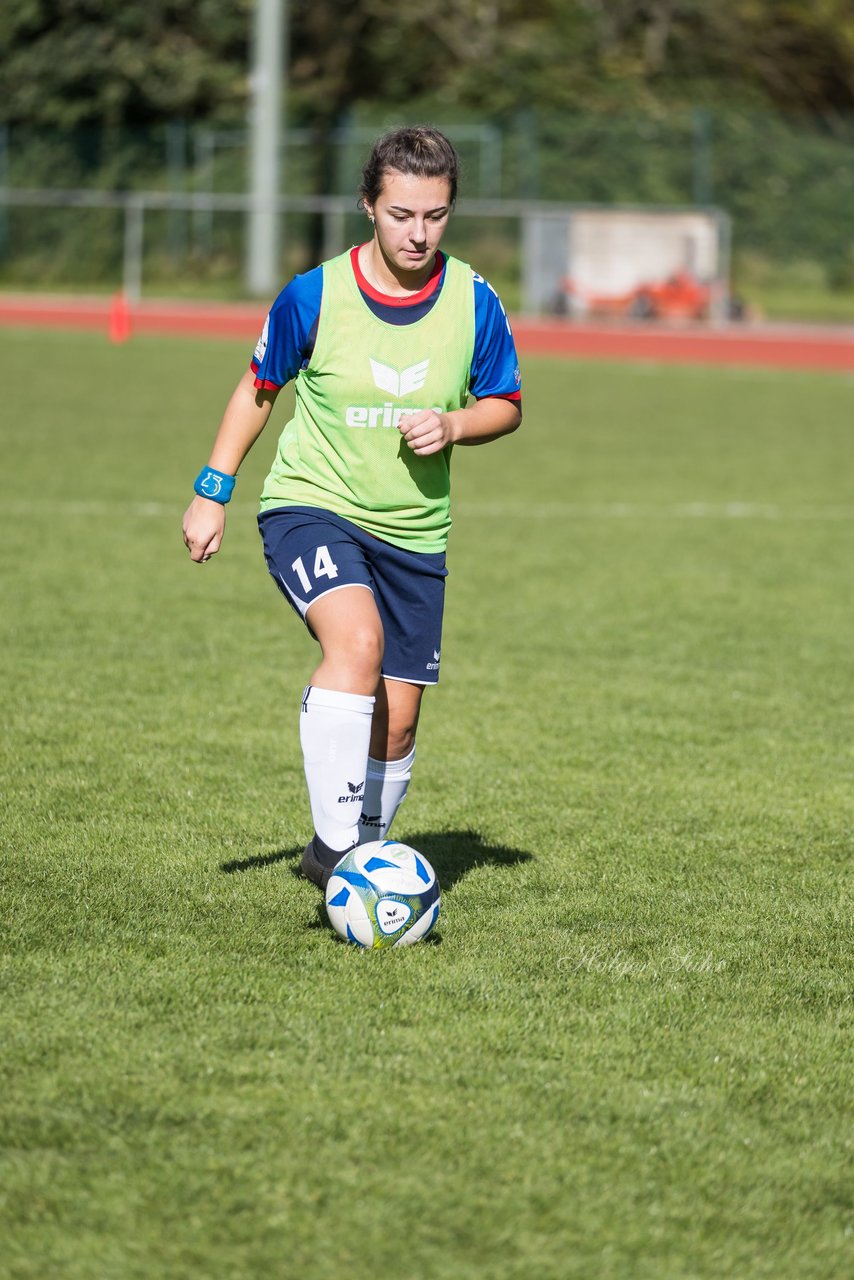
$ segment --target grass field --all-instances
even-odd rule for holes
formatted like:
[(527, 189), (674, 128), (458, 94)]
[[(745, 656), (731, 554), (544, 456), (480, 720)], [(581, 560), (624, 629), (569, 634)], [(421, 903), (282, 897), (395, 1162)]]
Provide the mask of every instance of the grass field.
[(324, 923), (318, 891), (295, 873), (309, 831), (297, 735), (298, 701), (314, 650), (266, 576), (252, 512), (274, 439), (262, 439), (240, 479), (223, 554), (204, 568), (188, 564), (179, 519), (227, 394), (246, 362), (240, 345), (142, 340), (114, 349), (97, 337), (0, 333), (7, 494), (2, 509), (4, 674), (0, 1155), (0, 1275), (5, 1280), (289, 1279), (512, 1280), (835, 1277), (854, 1273), (852, 1082), (852, 769), (851, 570), (853, 561), (852, 380), (839, 376), (528, 361), (523, 430), (495, 446), (459, 451), (442, 685), (426, 699), (415, 779), (396, 831), (432, 858), (444, 887), (438, 940), (399, 952), (363, 953), (338, 942)]

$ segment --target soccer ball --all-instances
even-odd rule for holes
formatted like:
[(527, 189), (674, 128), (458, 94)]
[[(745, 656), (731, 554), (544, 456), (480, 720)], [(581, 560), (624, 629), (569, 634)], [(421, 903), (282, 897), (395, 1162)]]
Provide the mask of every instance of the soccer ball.
[(326, 909), (332, 927), (342, 938), (366, 948), (375, 949), (408, 945), (425, 937), (434, 926), (440, 910), (440, 888), (435, 872), (423, 855), (403, 844), (390, 840), (367, 843), (350, 850), (334, 868), (326, 887)]

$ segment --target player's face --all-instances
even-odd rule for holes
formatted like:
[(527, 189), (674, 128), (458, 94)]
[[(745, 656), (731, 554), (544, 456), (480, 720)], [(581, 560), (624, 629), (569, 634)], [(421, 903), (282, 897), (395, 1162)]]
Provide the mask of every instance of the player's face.
[(374, 219), (376, 239), (386, 261), (399, 271), (419, 273), (429, 267), (446, 228), (450, 212), (450, 184), (447, 178), (422, 177), (386, 170), (381, 192), (373, 205), (366, 204), (366, 210)]

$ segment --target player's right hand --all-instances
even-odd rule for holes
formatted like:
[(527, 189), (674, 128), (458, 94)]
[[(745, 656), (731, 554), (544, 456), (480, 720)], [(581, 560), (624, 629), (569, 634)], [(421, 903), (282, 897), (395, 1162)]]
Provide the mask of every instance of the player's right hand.
[(183, 539), (193, 561), (199, 563), (204, 563), (220, 549), (224, 533), (226, 516), (224, 504), (215, 502), (201, 496), (196, 496), (185, 513), (182, 527)]

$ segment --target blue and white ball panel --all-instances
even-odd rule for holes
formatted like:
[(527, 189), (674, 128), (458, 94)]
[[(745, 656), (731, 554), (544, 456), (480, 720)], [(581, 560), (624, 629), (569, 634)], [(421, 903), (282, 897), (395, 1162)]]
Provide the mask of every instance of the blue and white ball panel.
[(405, 946), (410, 945), (424, 938), (430, 933), (437, 921), (440, 909), (440, 899), (437, 886), (437, 896), (429, 908), (410, 926), (399, 940), (393, 945), (398, 946)]
[(329, 880), (326, 893), (326, 904), (328, 917), (334, 929), (342, 938), (367, 948), (372, 948), (374, 944), (374, 931), (368, 908), (362, 895), (354, 890), (350, 883), (342, 877), (334, 875)]
[(440, 889), (434, 870), (424, 856), (411, 848), (394, 841), (375, 841), (349, 851), (336, 866), (328, 882), (326, 893), (327, 913), (333, 928), (342, 938), (371, 949), (408, 945), (426, 936), (434, 926), (440, 910)]
[(422, 894), (436, 883), (435, 873), (427, 860), (420, 854), (406, 845), (393, 841), (376, 841), (358, 847), (352, 851), (353, 868), (369, 879), (378, 890), (396, 894), (409, 895)]

